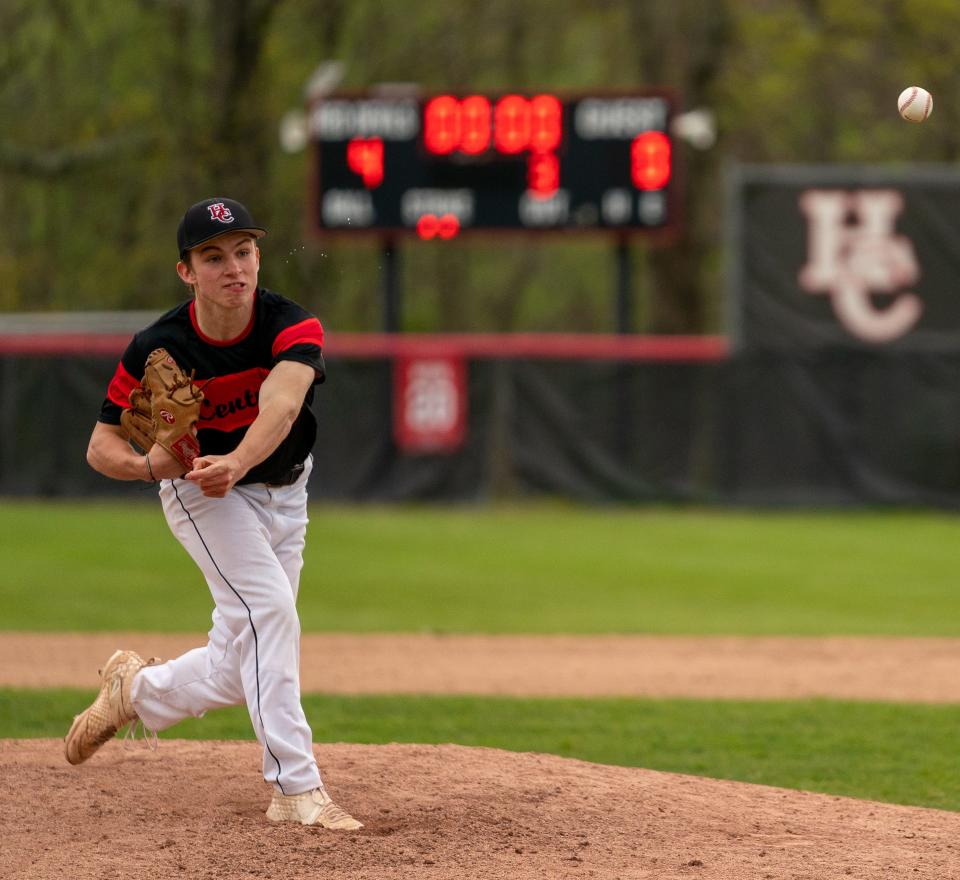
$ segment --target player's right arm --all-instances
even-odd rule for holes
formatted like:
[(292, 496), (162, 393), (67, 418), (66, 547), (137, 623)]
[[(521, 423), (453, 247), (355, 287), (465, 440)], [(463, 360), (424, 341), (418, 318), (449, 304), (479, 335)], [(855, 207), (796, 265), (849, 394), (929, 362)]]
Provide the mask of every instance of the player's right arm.
[(136, 452), (124, 436), (122, 430), (119, 426), (97, 421), (87, 448), (87, 461), (93, 469), (108, 477), (119, 480), (142, 480), (149, 481), (180, 477), (183, 473), (183, 466), (162, 447), (154, 444), (149, 453), (149, 469), (147, 462), (147, 457)]

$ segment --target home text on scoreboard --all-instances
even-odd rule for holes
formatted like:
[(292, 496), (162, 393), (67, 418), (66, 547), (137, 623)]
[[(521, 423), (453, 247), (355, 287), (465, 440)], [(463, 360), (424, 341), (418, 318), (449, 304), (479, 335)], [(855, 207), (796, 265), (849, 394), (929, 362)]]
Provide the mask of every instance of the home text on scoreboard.
[(312, 106), (309, 120), (314, 166), (313, 224), (319, 232), (396, 234), (411, 233), (426, 239), (450, 239), (469, 231), (607, 231), (624, 233), (662, 231), (676, 223), (677, 201), (674, 144), (669, 131), (676, 105), (670, 93), (658, 90), (623, 94), (564, 96), (552, 94), (438, 94), (429, 96), (331, 95)]

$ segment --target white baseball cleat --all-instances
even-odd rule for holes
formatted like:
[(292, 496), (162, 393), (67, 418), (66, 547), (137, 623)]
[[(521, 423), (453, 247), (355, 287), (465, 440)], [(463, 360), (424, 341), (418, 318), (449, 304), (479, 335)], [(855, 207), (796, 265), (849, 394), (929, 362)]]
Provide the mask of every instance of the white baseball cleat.
[(325, 790), (322, 786), (311, 791), (297, 795), (286, 796), (276, 792), (266, 813), (268, 819), (275, 822), (284, 821), (297, 821), (304, 825), (319, 825), (325, 828), (335, 830), (357, 830), (364, 827), (362, 823), (355, 819), (334, 803)]
[(130, 690), (134, 676), (145, 666), (160, 662), (155, 658), (145, 661), (133, 651), (118, 650), (108, 660), (100, 672), (101, 680), (100, 691), (94, 702), (84, 712), (77, 716), (65, 738), (65, 754), (69, 764), (80, 764), (89, 758), (121, 728), (139, 719), (132, 705)]

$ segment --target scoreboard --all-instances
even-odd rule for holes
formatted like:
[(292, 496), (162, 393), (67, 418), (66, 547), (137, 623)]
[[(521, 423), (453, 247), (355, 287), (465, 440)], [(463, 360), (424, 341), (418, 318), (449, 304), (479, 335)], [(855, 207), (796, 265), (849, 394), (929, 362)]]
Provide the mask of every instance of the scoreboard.
[(318, 232), (353, 234), (414, 234), (426, 239), (449, 239), (466, 232), (574, 231), (645, 232), (664, 230), (676, 222), (677, 202), (674, 145), (669, 126), (677, 108), (671, 94), (660, 90), (620, 94), (563, 96), (547, 93), (527, 94), (341, 95), (329, 95), (310, 108), (309, 123), (313, 169), (312, 225)]

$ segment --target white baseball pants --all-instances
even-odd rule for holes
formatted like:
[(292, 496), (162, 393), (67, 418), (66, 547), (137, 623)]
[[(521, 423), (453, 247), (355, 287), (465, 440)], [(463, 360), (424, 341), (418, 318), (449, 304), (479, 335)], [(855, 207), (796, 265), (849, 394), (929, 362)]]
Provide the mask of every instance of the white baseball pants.
[(255, 734), (263, 747), (263, 777), (285, 795), (298, 794), (322, 785), (312, 748), (312, 734), (301, 705), (299, 665), (300, 655), (300, 625), (296, 606), (307, 522), (306, 485), (313, 463), (309, 456), (303, 473), (293, 485), (276, 488), (257, 483), (233, 488), (225, 498), (207, 498), (194, 483), (183, 479), (161, 481), (160, 495), (169, 527), (203, 573), (215, 603), (207, 644), (161, 665), (142, 668), (132, 685), (133, 706), (147, 729), (163, 731), (186, 717), (199, 717), (211, 709), (246, 703)]

